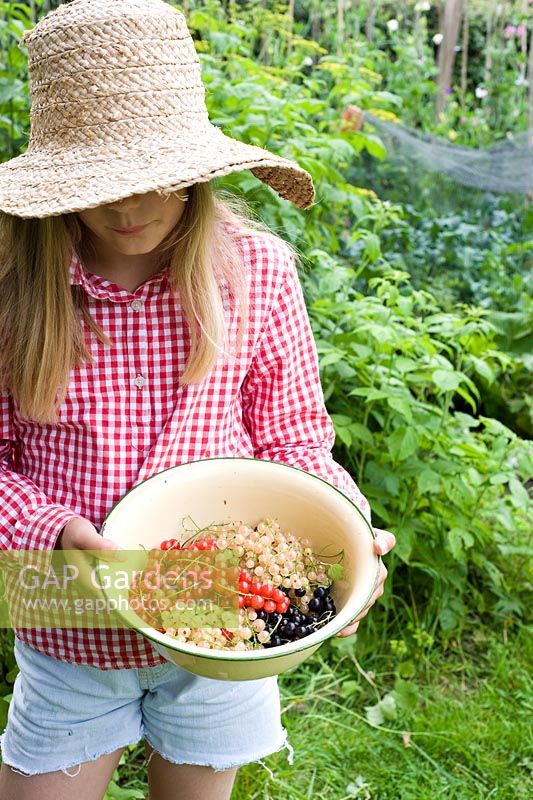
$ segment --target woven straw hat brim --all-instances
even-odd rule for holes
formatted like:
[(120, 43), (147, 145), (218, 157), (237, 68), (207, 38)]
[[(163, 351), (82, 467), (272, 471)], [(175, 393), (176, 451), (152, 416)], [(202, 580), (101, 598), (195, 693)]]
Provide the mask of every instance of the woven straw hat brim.
[(0, 165), (0, 209), (10, 214), (23, 217), (43, 218), (87, 209), (154, 190), (176, 190), (234, 172), (249, 169), (256, 177), (302, 209), (311, 205), (315, 197), (311, 176), (296, 164), (259, 147), (234, 140), (210, 123), (197, 130), (183, 133), (172, 143), (155, 140), (130, 143), (120, 151), (110, 147), (72, 148), (52, 153), (28, 152)]

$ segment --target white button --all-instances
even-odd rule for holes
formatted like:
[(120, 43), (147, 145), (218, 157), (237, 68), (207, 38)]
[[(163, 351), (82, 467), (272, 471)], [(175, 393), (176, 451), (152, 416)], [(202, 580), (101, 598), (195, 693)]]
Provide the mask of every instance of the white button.
[(134, 379), (134, 384), (139, 388), (143, 388), (146, 384), (146, 380), (143, 376), (139, 376)]
[(131, 302), (131, 308), (135, 311), (139, 311), (142, 309), (143, 305), (142, 301), (138, 299), (136, 299)]

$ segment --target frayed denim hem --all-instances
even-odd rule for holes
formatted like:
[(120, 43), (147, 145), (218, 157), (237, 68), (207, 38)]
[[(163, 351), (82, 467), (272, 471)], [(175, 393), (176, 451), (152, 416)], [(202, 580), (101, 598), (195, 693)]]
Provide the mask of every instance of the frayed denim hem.
[[(3, 742), (6, 731), (0, 735), (0, 751), (2, 754), (2, 762), (14, 772), (25, 777), (31, 777), (58, 771), (63, 772), (67, 777), (74, 778), (78, 776), (84, 763), (96, 760), (102, 756), (112, 753), (119, 749), (128, 747), (128, 746), (137, 744), (140, 738), (133, 741), (129, 741), (123, 744), (118, 744), (107, 750), (102, 751), (95, 755), (89, 755), (86, 744), (84, 748), (86, 757), (83, 762), (76, 761), (54, 769), (48, 770), (24, 771), (3, 759)], [(77, 771), (73, 772), (67, 771), (77, 767)]]
[(288, 739), (287, 731), (283, 728), (283, 739), (280, 745), (276, 748), (265, 753), (256, 756), (244, 757), (237, 761), (232, 761), (221, 765), (220, 762), (216, 764), (211, 761), (199, 761), (192, 758), (185, 758), (179, 761), (158, 749), (153, 745), (148, 736), (144, 735), (145, 741), (149, 744), (153, 751), (147, 758), (145, 765), (147, 767), (155, 753), (159, 755), (167, 761), (174, 764), (185, 764), (210, 767), (216, 772), (242, 767), (250, 763), (258, 762), (267, 770), (272, 778), (274, 778), (273, 771), (261, 760), (284, 749), (288, 750), (287, 760), (290, 766), (293, 764), (294, 756), (294, 750)]

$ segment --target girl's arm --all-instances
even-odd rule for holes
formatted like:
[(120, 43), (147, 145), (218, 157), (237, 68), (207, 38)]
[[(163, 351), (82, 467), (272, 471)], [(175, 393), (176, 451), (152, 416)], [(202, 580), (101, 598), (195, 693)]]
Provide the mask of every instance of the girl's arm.
[(61, 530), (71, 519), (81, 516), (58, 504), (53, 502), (29, 479), (13, 469), (13, 457), (17, 443), (12, 420), (12, 399), (6, 394), (0, 393), (0, 549), (53, 550)]
[(251, 366), (242, 387), (243, 409), (244, 420), (252, 440), (255, 457), (289, 464), (315, 474), (337, 487), (354, 501), (370, 522), (371, 518), (369, 504), (351, 477), (331, 456), (335, 435), (333, 425), (326, 411), (319, 373), (317, 352), (300, 283), (292, 254), (284, 247), (286, 266), (278, 293), (257, 346)]

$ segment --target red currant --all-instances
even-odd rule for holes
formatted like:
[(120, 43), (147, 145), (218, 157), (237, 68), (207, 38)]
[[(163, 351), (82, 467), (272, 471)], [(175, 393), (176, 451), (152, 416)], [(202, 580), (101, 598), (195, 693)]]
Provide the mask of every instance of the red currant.
[(274, 590), (274, 586), (270, 583), (267, 583), (260, 586), (260, 590), (259, 591), (260, 595), (264, 597), (265, 598), (272, 598)]
[(170, 545), (169, 544), (169, 540), (165, 540), (161, 542), (161, 544), (160, 549), (164, 551), (168, 550)]
[(252, 581), (252, 577), (249, 571), (241, 569), (240, 570), (239, 575), (239, 579), (245, 581), (251, 582)]
[(239, 608), (243, 608), (245, 605), (246, 597), (243, 595), (239, 595), (238, 600), (238, 606)]
[(243, 581), (242, 579), (239, 583), (238, 588), (239, 592), (244, 593), (249, 593), (250, 589), (250, 585), (248, 581)]
[(250, 605), (253, 609), (258, 610), (262, 609), (264, 605), (264, 600), (261, 596), (257, 595), (255, 595), (251, 597)]
[(264, 603), (263, 608), (263, 610), (267, 613), (273, 613), (276, 609), (276, 603), (272, 600), (267, 599)]
[(255, 595), (259, 595), (260, 593), (261, 586), (262, 585), (257, 582), (251, 582), (250, 585), (250, 592)]
[(286, 596), (279, 588), (274, 588), (271, 597), (276, 603), (283, 601)]

